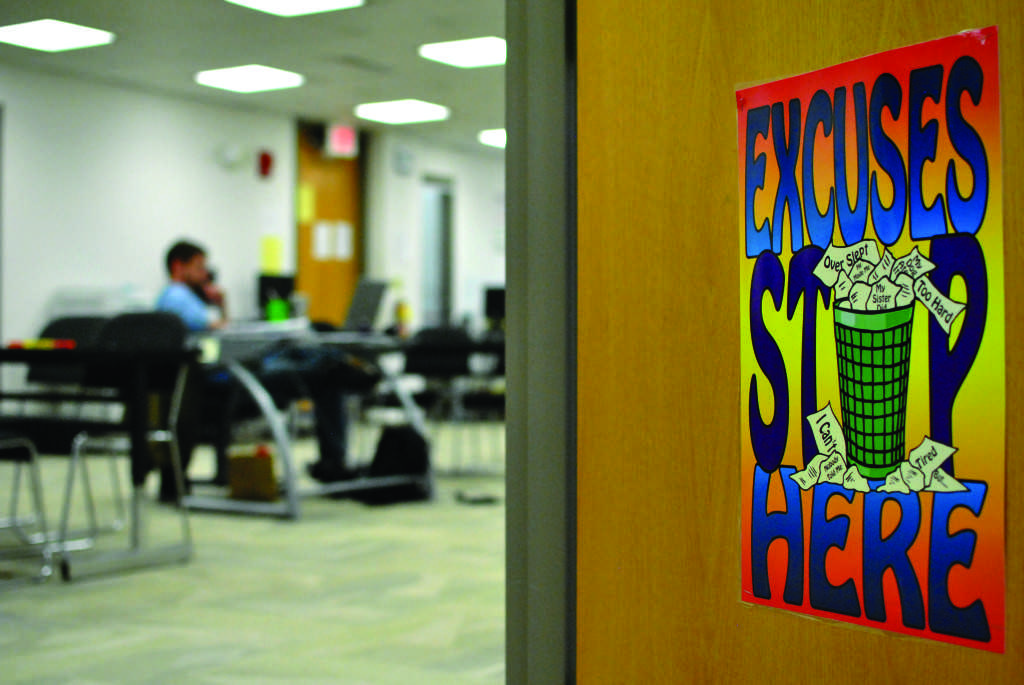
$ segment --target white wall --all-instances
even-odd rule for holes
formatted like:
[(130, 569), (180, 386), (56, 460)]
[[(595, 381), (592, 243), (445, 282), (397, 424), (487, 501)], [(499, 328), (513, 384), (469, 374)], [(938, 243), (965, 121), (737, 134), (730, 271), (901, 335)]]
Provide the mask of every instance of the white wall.
[[(505, 193), (504, 160), (485, 148), (477, 155), (442, 148), (396, 134), (376, 135), (370, 143), (366, 161), (367, 192), (365, 222), (367, 241), (366, 270), (369, 277), (388, 279), (391, 283), (390, 300), (402, 299), (411, 305), (414, 329), (419, 326), (421, 269), (420, 264), (422, 216), (420, 202), (420, 185), (425, 176), (451, 181), (453, 193), (452, 313), (455, 323), (470, 318), (475, 329), (482, 327), (484, 288), (489, 285), (505, 285)], [(393, 320), (389, 309), (387, 321)]]
[[(255, 279), (260, 265), (260, 236), (273, 235), (283, 240), (285, 269), (294, 269), (294, 224), (295, 144), (294, 123), (288, 118), (231, 110), (63, 78), (0, 68), (0, 106), (3, 112), (0, 249), (0, 284), (2, 288), (0, 334), (4, 340), (34, 336), (48, 318), (57, 292), (64, 288), (132, 290), (137, 298), (151, 303), (166, 279), (162, 258), (170, 242), (186, 236), (207, 246), (219, 280), (229, 292), (232, 316), (255, 316)], [(255, 157), (263, 148), (275, 154), (274, 170), (268, 179), (257, 176)], [(239, 166), (230, 169), (218, 161), (217, 151), (225, 146), (235, 146), (243, 158)]]
[[(0, 341), (34, 336), (55, 311), (58, 294), (69, 291), (128, 293), (132, 302), (151, 303), (166, 280), (162, 258), (170, 242), (185, 236), (207, 246), (219, 279), (228, 292), (233, 318), (255, 316), (255, 278), (260, 266), (260, 237), (276, 236), (283, 242), (285, 270), (295, 269), (294, 240), (295, 130), (291, 118), (217, 107), (93, 83), (0, 67), (0, 106), (3, 118), (0, 151)], [(414, 327), (418, 326), (420, 267), (420, 183), (425, 176), (450, 180), (453, 188), (453, 320), (469, 317), (478, 329), (482, 324), (483, 289), (505, 283), (504, 208), (504, 163), (502, 157), (484, 148), (479, 155), (449, 150), (396, 134), (376, 135), (367, 153), (366, 198), (367, 275), (392, 281), (391, 300), (383, 320), (390, 322), (392, 301), (402, 298), (411, 305)], [(257, 176), (255, 157), (264, 148), (275, 155), (274, 173), (267, 179)], [(231, 168), (217, 160), (225, 146), (239, 150), (243, 161)]]

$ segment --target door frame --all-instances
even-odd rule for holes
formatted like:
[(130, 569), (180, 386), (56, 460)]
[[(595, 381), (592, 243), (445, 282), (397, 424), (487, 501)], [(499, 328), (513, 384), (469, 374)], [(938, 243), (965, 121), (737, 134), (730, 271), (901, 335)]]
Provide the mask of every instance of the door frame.
[(506, 124), (509, 144), (506, 150), (506, 232), (507, 292), (506, 330), (508, 374), (506, 493), (506, 671), (508, 683), (575, 682), (576, 377), (575, 100), (575, 0), (540, 0), (528, 3), (506, 0), (506, 33), (509, 49), (506, 70)]

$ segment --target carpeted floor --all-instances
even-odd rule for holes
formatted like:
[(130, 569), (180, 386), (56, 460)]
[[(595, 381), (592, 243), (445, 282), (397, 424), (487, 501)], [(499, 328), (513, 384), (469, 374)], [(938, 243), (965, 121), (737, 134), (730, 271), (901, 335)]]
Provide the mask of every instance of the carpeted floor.
[[(305, 499), (299, 522), (227, 514), (193, 513), (191, 520), (196, 553), (189, 563), (63, 582), (56, 577), (47, 582), (11, 585), (0, 590), (0, 681), (7, 683), (228, 683), (458, 684), (504, 682), (504, 498), (502, 425), (491, 425), (490, 445), (499, 451), (493, 475), (439, 476), (434, 501), (373, 508), (350, 500)], [(50, 516), (56, 515), (66, 460), (43, 458), (44, 479)], [(174, 509), (154, 503), (146, 508), (153, 538), (174, 532)], [(434, 462), (442, 474), (449, 467), (462, 435), (435, 435)], [(108, 480), (104, 468), (92, 469), (104, 516), (110, 516)], [(124, 531), (100, 537), (98, 546), (127, 544)], [(0, 476), (0, 502), (7, 503), (11, 479), (7, 467)], [(296, 447), (300, 463), (312, 458), (313, 445), (301, 440)], [(23, 562), (0, 564), (0, 575), (22, 572)], [(209, 454), (199, 453), (193, 473), (209, 464)]]

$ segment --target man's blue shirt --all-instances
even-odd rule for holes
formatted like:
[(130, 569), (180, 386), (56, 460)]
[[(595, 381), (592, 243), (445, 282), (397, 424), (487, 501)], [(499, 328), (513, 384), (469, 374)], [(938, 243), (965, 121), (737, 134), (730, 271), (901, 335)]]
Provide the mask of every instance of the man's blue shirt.
[(211, 314), (206, 305), (186, 284), (178, 282), (172, 282), (162, 291), (157, 300), (156, 305), (157, 310), (172, 312), (181, 317), (189, 331), (200, 331), (207, 330), (212, 322)]

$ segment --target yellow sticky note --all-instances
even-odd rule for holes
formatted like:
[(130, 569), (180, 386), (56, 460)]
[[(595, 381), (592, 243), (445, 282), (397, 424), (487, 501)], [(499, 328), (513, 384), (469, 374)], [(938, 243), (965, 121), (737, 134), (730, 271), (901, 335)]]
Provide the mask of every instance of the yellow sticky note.
[(284, 268), (283, 258), (284, 246), (282, 238), (278, 236), (262, 236), (260, 246), (260, 257), (261, 273), (268, 274), (278, 274), (282, 272)]
[(314, 185), (302, 183), (298, 185), (296, 203), (298, 223), (310, 223), (315, 219), (316, 205), (316, 193)]

